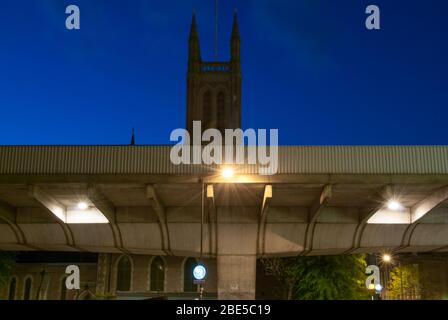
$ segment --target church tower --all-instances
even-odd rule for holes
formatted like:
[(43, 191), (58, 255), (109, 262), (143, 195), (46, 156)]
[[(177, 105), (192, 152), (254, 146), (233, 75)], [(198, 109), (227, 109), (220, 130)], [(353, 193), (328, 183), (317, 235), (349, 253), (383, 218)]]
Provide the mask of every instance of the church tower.
[(241, 81), (242, 83), (240, 60), (240, 38), (237, 17), (235, 12), (231, 40), (230, 61), (226, 61), (222, 62), (218, 61), (207, 62), (202, 60), (198, 33), (195, 14), (193, 14), (189, 40), (189, 49), (187, 83), (187, 122), (186, 127), (191, 136), (193, 129), (193, 121), (202, 121), (202, 131), (211, 128), (219, 129), (224, 136), (224, 129), (235, 129), (241, 127)]

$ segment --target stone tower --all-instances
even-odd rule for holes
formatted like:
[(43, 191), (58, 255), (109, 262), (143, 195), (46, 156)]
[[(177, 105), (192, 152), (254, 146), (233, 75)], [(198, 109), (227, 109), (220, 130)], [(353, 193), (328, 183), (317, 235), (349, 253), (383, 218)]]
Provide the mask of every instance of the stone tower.
[(193, 129), (193, 121), (202, 121), (202, 131), (211, 128), (219, 129), (224, 135), (224, 129), (235, 129), (241, 127), (241, 84), (242, 80), (241, 76), (240, 57), (240, 38), (237, 17), (235, 12), (231, 39), (231, 46), (230, 61), (221, 62), (217, 61), (207, 62), (202, 60), (198, 33), (195, 14), (193, 14), (189, 40), (189, 50), (187, 84), (187, 122), (186, 127), (191, 136)]

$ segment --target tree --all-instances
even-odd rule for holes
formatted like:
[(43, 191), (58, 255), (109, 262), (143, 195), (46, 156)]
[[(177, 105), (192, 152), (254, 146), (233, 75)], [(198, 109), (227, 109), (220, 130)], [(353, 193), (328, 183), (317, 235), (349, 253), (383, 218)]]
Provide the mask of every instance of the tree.
[(262, 263), (266, 274), (275, 276), (285, 287), (286, 291), (286, 300), (292, 300), (296, 293), (297, 284), (302, 277), (302, 274), (296, 268), (296, 262), (294, 258), (275, 258), (271, 259), (262, 259)]
[(368, 299), (369, 295), (368, 291), (364, 285), (366, 277), (365, 273), (366, 263), (363, 255), (342, 255), (340, 256), (309, 256), (286, 258), (263, 259), (262, 262), (267, 274), (274, 275), (284, 286), (287, 299), (312, 300), (349, 300)]
[(0, 289), (7, 285), (9, 281), (15, 261), (15, 255), (11, 253), (0, 253)]
[(390, 273), (389, 277), (388, 286), (388, 298), (393, 300), (414, 299), (419, 299), (421, 290), (419, 282), (420, 277), (419, 272), (418, 265), (412, 264), (407, 265), (401, 265), (394, 267)]

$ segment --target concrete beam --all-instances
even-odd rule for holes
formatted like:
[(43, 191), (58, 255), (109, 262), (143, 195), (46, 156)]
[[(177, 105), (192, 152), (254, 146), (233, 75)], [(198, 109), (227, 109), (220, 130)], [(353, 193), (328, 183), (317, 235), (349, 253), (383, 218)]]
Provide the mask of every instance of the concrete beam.
[(0, 200), (0, 220), (4, 221), (10, 226), (14, 233), (16, 237), (19, 244), (26, 245), (27, 241), (25, 236), (23, 232), (17, 224), (16, 221), (17, 214), (16, 213), (16, 209), (12, 206), (11, 206), (7, 203)]
[(213, 202), (214, 200), (214, 189), (213, 185), (207, 185), (207, 190), (206, 192), (207, 198), (212, 200)]
[(261, 216), (266, 216), (266, 212), (269, 206), (273, 195), (272, 186), (273, 185), (266, 185), (264, 189), (263, 201), (262, 203)]
[(87, 196), (97, 209), (108, 219), (109, 223), (114, 239), (115, 247), (124, 252), (129, 253), (124, 248), (121, 232), (116, 222), (116, 209), (112, 202), (101, 192), (100, 188), (96, 185), (89, 185), (87, 189)]
[(98, 186), (89, 185), (87, 189), (87, 196), (94, 205), (108, 220), (111, 224), (116, 223), (116, 211), (114, 206), (107, 197), (103, 194)]
[(215, 204), (214, 189), (213, 185), (207, 185), (206, 193), (208, 208), (208, 217), (210, 237), (210, 249), (209, 251), (210, 255), (215, 255), (218, 253), (217, 236), (217, 212)]
[(272, 185), (265, 185), (263, 196), (259, 221), (258, 232), (258, 255), (263, 256), (265, 252), (265, 246), (266, 228), (267, 212), (273, 196), (273, 192)]
[(307, 255), (312, 249), (314, 238), (315, 225), (319, 216), (325, 207), (328, 201), (332, 196), (332, 186), (333, 185), (329, 184), (324, 186), (319, 197), (313, 204), (310, 209), (309, 214), (309, 220), (305, 234), (305, 241), (304, 250), (301, 255)]
[(0, 200), (0, 219), (8, 223), (16, 223), (16, 213), (15, 208), (11, 206), (7, 203)]
[(165, 207), (163, 203), (159, 197), (154, 186), (155, 185), (146, 185), (146, 195), (148, 199), (152, 200), (153, 209), (154, 209), (158, 217), (158, 221), (160, 229), (161, 234), (162, 248), (167, 254), (172, 255), (171, 250), (169, 232), (167, 223), (167, 219)]
[[(369, 220), (378, 210), (378, 208), (371, 210), (367, 210), (365, 214), (361, 212), (360, 217), (360, 221), (357, 227), (354, 235), (353, 240), (352, 248), (346, 251), (345, 250), (345, 254), (349, 254), (359, 248), (364, 230)], [(385, 202), (389, 199), (393, 197), (394, 195), (393, 185), (388, 184), (383, 187), (379, 192), (380, 197), (383, 202)]]
[(75, 244), (73, 234), (71, 230), (66, 223), (67, 221), (67, 208), (48, 193), (39, 187), (35, 185), (30, 185), (28, 189), (30, 197), (34, 198), (37, 201), (45, 208), (59, 219), (55, 219), (62, 229), (66, 237), (67, 245), (78, 249)]
[(415, 205), (411, 209), (411, 222), (414, 223), (421, 219), (425, 215), (443, 202), (448, 199), (448, 185), (435, 191), (430, 195)]
[(65, 223), (67, 222), (67, 209), (64, 205), (59, 202), (48, 193), (39, 187), (35, 185), (30, 185), (28, 190), (29, 196), (36, 200), (38, 202), (55, 216), (62, 222)]
[(403, 235), (401, 246), (396, 251), (409, 247), (412, 237), (413, 232), (419, 223), (420, 219), (443, 202), (448, 199), (448, 185), (435, 191), (430, 195), (413, 206), (410, 211), (411, 224), (408, 226)]
[(328, 184), (330, 185), (325, 185), (320, 195), (319, 199), (315, 202), (311, 208), (309, 215), (309, 222), (312, 223), (316, 222), (319, 216), (329, 199), (331, 199), (332, 195), (332, 185)]

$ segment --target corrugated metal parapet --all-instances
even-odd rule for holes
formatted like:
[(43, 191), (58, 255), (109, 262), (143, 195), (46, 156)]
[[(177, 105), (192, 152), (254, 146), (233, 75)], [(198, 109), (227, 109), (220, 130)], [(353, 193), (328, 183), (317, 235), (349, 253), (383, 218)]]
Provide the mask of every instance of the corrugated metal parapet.
[(322, 147), (306, 146), (292, 146), (290, 147), (281, 147), (279, 151), (279, 171), (282, 173), (307, 173), (360, 174), (448, 174), (448, 146), (326, 146)]
[[(214, 167), (203, 165), (173, 165), (170, 160), (170, 146), (0, 146), (0, 174), (6, 175), (23, 174), (196, 174), (212, 172)], [(278, 174), (448, 174), (448, 146), (285, 146), (279, 148), (279, 159)], [(250, 174), (258, 173), (257, 165), (245, 165), (239, 167), (241, 173)]]

